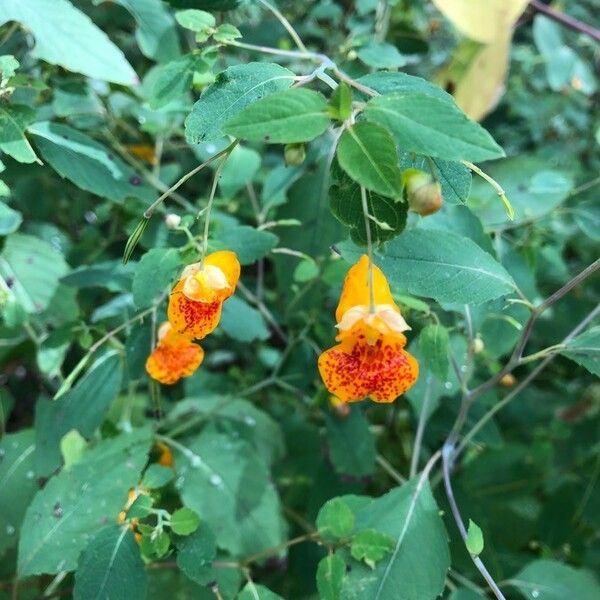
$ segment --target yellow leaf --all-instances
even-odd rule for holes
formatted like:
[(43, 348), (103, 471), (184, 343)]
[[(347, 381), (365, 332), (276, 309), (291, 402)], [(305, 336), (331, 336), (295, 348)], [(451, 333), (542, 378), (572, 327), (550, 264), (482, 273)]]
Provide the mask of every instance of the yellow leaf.
[(503, 38), (524, 11), (528, 4), (528, 0), (432, 0), (438, 9), (466, 36), (482, 43), (489, 43), (501, 37)]

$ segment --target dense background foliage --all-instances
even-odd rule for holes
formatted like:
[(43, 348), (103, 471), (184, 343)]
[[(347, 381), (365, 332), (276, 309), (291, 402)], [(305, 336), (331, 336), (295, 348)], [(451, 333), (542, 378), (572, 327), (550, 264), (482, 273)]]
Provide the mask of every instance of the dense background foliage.
[[(480, 0), (478, 10), (459, 0), (312, 0), (269, 4), (261, 0), (0, 0), (0, 427), (0, 598), (292, 598), (425, 600), (439, 596), (460, 600), (494, 597), (480, 573), (483, 562), (507, 598), (594, 600), (600, 597), (595, 571), (600, 570), (600, 385), (599, 279), (593, 279), (600, 248), (598, 71), (600, 10), (597, 0), (562, 2), (559, 8), (581, 22), (569, 27), (540, 13), (539, 2)], [(368, 189), (369, 236), (411, 330), (409, 349), (421, 362), (419, 383), (393, 405), (334, 405), (317, 377), (316, 358), (335, 336), (333, 314), (344, 274), (368, 240), (359, 186)], [(220, 328), (203, 343), (207, 358), (197, 374), (171, 388), (150, 383), (144, 369), (171, 283), (207, 240), (209, 250), (235, 249), (244, 268), (237, 294), (225, 303)], [(445, 206), (431, 217), (408, 212), (399, 174), (417, 166), (441, 182)], [(516, 215), (512, 221), (493, 184), (503, 187)], [(144, 216), (152, 202), (182, 178), (181, 184)], [(473, 120), (465, 120), (446, 91)], [(477, 176), (476, 162), (493, 181)], [(456, 520), (469, 527), (462, 540)]]

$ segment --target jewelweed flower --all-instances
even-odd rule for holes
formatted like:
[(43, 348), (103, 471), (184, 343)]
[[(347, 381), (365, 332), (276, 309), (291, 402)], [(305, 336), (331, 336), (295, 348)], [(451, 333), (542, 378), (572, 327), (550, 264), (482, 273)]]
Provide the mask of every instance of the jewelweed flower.
[(403, 332), (411, 328), (406, 323), (394, 301), (385, 275), (374, 264), (372, 268), (372, 293), (369, 286), (369, 259), (365, 254), (349, 271), (345, 280), (336, 313), (338, 334), (336, 338), (340, 343), (322, 353), (318, 361), (319, 371), (328, 391), (344, 402), (358, 401), (368, 397), (377, 402), (389, 403), (408, 390), (417, 380), (419, 368), (416, 359), (405, 350), (406, 338)]
[(190, 336), (177, 333), (170, 323), (166, 322), (161, 325), (158, 334), (158, 344), (146, 361), (146, 370), (152, 378), (164, 384), (174, 384), (182, 378), (192, 375), (203, 361), (204, 351), (198, 344), (192, 343)]
[(187, 335), (194, 338), (202, 339), (216, 328), (220, 319), (223, 302), (233, 294), (240, 276), (240, 264), (235, 253), (230, 251), (219, 251), (208, 255), (203, 262), (195, 263), (187, 266), (184, 270), (181, 277), (171, 292), (168, 310), (168, 318), (173, 327), (178, 333)]

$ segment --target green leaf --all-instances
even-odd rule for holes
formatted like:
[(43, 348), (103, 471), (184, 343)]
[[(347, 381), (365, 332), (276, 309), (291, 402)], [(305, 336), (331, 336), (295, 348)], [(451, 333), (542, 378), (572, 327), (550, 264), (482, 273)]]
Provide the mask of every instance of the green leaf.
[(373, 123), (360, 122), (345, 131), (340, 138), (337, 149), (337, 157), (340, 165), (348, 175), (358, 183), (368, 189), (383, 195), (396, 199), (400, 198), (402, 189), (397, 150), (394, 141), (387, 130)]
[(219, 181), (219, 191), (226, 197), (232, 197), (252, 181), (260, 168), (262, 159), (260, 154), (254, 150), (243, 146), (237, 145), (229, 155), (223, 167)]
[[(350, 572), (345, 575), (342, 596), (342, 600), (421, 600), (438, 598), (444, 588), (446, 574), (450, 564), (447, 535), (436, 504), (426, 479), (414, 478), (407, 483), (364, 505), (356, 513), (355, 530), (372, 529), (391, 537), (394, 542), (392, 552), (372, 568), (362, 563), (354, 563)], [(415, 557), (422, 558), (415, 563)]]
[[(376, 257), (375, 262), (387, 275), (391, 282), (397, 282), (405, 292), (418, 296), (430, 297), (440, 302), (471, 304), (477, 304), (509, 294), (515, 290), (515, 283), (506, 270), (491, 256), (469, 239), (449, 232), (416, 229), (406, 232), (388, 244), (384, 255)], [(343, 256), (351, 262), (356, 262), (362, 253), (358, 248), (345, 246), (341, 248)]]
[(144, 474), (141, 484), (143, 487), (151, 490), (163, 487), (169, 483), (174, 477), (174, 473), (173, 469), (159, 464), (151, 464), (147, 469)]
[(130, 292), (136, 268), (134, 264), (124, 265), (118, 260), (104, 262), (98, 262), (88, 266), (82, 266), (72, 271), (66, 276), (61, 279), (62, 283), (77, 288), (101, 287), (113, 292)]
[(331, 116), (339, 120), (344, 121), (351, 116), (352, 106), (352, 92), (349, 86), (345, 83), (341, 82), (331, 95), (329, 108)]
[(139, 308), (144, 308), (150, 306), (167, 287), (171, 284), (181, 267), (181, 262), (178, 251), (172, 248), (153, 248), (143, 255), (136, 267), (132, 288), (134, 304)]
[(403, 151), (416, 153), (448, 160), (465, 160), (474, 162), (503, 157), (504, 152), (485, 129), (470, 119), (455, 105), (422, 92), (414, 93), (397, 93), (376, 97), (369, 101), (364, 112), (366, 118), (385, 127), (394, 135), (396, 142)]
[(200, 523), (200, 520), (197, 514), (189, 508), (184, 507), (175, 511), (171, 516), (170, 526), (174, 534), (186, 536), (194, 532), (198, 527)]
[(144, 518), (149, 515), (151, 510), (154, 503), (152, 497), (143, 493), (139, 493), (135, 499), (133, 503), (127, 511), (126, 515), (127, 519)]
[(574, 361), (595, 375), (600, 376), (600, 326), (596, 326), (579, 335), (568, 342), (566, 349), (561, 350), (561, 354)]
[(0, 236), (5, 236), (18, 230), (23, 220), (21, 213), (11, 208), (3, 202), (0, 202)]
[(60, 441), (60, 450), (63, 460), (65, 469), (67, 469), (81, 458), (87, 446), (87, 442), (76, 429), (72, 429), (63, 436)]
[(236, 137), (253, 141), (263, 141), (269, 143), (294, 143), (310, 141), (325, 132), (330, 124), (327, 102), (323, 95), (305, 88), (294, 88), (276, 92), (248, 106), (224, 124), (223, 130), (227, 133)]
[(320, 537), (326, 542), (335, 542), (342, 538), (346, 538), (352, 533), (354, 526), (354, 514), (348, 505), (341, 498), (333, 498), (324, 504), (317, 515), (316, 524)]
[(474, 522), (470, 518), (468, 527), (467, 538), (465, 542), (466, 547), (468, 551), (471, 555), (478, 556), (483, 551), (484, 547), (484, 540), (483, 533), (479, 526)]
[(119, 393), (122, 379), (122, 361), (117, 353), (111, 352), (97, 361), (75, 387), (54, 401), (40, 400), (36, 406), (36, 449), (35, 456), (37, 470), (43, 474), (49, 474), (61, 464), (60, 442), (65, 434), (74, 429), (89, 439), (100, 424), (101, 424), (110, 405)]
[(134, 197), (149, 201), (154, 199), (154, 193), (132, 169), (101, 144), (84, 134), (68, 126), (45, 121), (36, 123), (27, 130), (34, 136), (37, 147), (44, 158), (61, 177), (66, 178), (82, 189), (117, 202), (120, 202), (129, 197)]
[(246, 442), (206, 429), (190, 443), (186, 454), (177, 453), (175, 459), (179, 491), (184, 504), (196, 512), (214, 532), (220, 547), (235, 555), (250, 554), (279, 544), (284, 540), (285, 530), (280, 515), (280, 502), (266, 467), (262, 461)]
[(223, 137), (222, 126), (230, 120), (247, 106), (260, 99), (279, 90), (287, 88), (293, 83), (294, 75), (291, 71), (273, 63), (261, 63), (254, 62), (230, 67), (218, 75), (214, 84), (209, 87), (195, 104), (185, 123), (186, 137), (189, 143), (198, 143), (202, 141), (212, 141)]
[(33, 33), (35, 44), (31, 54), (35, 57), (87, 76), (128, 86), (135, 85), (138, 81), (137, 76), (119, 48), (112, 43), (106, 34), (93, 23), (90, 18), (66, 0), (29, 0), (25, 2), (18, 0), (3, 0), (0, 10), (0, 25), (12, 20), (20, 22)]
[(197, 528), (189, 535), (177, 540), (177, 566), (192, 580), (200, 584), (205, 585), (211, 581), (211, 576), (214, 581), (213, 570), (210, 565), (216, 556), (216, 541), (214, 535), (206, 523), (201, 522)]
[(331, 554), (320, 560), (317, 569), (316, 580), (319, 596), (321, 600), (340, 600), (343, 582), (346, 572), (346, 566), (343, 560), (337, 554)]
[(236, 253), (239, 261), (243, 265), (248, 265), (253, 263), (267, 255), (278, 244), (278, 237), (269, 231), (259, 230), (252, 227), (243, 225), (244, 226), (228, 226), (216, 233), (216, 238), (221, 246)]
[(73, 591), (73, 600), (87, 600), (104, 598), (114, 600), (142, 600), (146, 599), (147, 578), (144, 564), (141, 558), (139, 548), (135, 541), (133, 532), (126, 527), (119, 527), (115, 525), (109, 525), (98, 532), (82, 552), (75, 576), (75, 585)]
[(190, 92), (192, 86), (194, 74), (198, 71), (203, 72), (207, 70), (208, 64), (200, 57), (193, 54), (188, 54), (166, 64), (158, 66), (153, 73), (153, 77), (148, 99), (151, 109), (158, 109), (179, 98)]
[(283, 598), (262, 585), (253, 583), (251, 580), (237, 596), (237, 600), (283, 600)]
[(233, 296), (225, 302), (223, 306), (220, 327), (228, 336), (238, 341), (247, 343), (256, 340), (267, 340), (270, 336), (270, 332), (264, 318), (260, 312), (251, 306), (244, 300), (238, 296)]
[(148, 428), (100, 442), (84, 454), (80, 461), (51, 478), (43, 489), (36, 494), (26, 513), (19, 542), (18, 569), (19, 577), (72, 570), (76, 568), (79, 555), (89, 542), (89, 538), (101, 529), (106, 522), (114, 521), (126, 500), (128, 491), (138, 483), (151, 443), (152, 435)]
[(554, 560), (537, 560), (530, 563), (509, 581), (520, 591), (522, 596), (527, 599), (536, 598), (536, 600), (563, 600), (570, 598), (581, 600), (596, 600), (600, 595), (600, 586), (593, 574), (585, 570), (577, 569)]
[(443, 326), (439, 324), (431, 324), (422, 329), (419, 337), (421, 350), (424, 360), (427, 366), (440, 381), (445, 382), (448, 374), (448, 361), (449, 339), (448, 330)]
[(15, 233), (7, 237), (0, 258), (0, 275), (5, 281), (16, 299), (28, 314), (40, 313), (47, 308), (59, 285), (59, 280), (69, 269), (62, 255), (46, 242), (36, 237)]
[(224, 23), (219, 26), (216, 31), (213, 35), (213, 39), (217, 42), (222, 43), (226, 43), (231, 41), (242, 37), (241, 32), (234, 26), (228, 23)]
[(360, 83), (375, 90), (381, 95), (385, 95), (393, 93), (405, 93), (407, 94), (420, 93), (429, 95), (454, 105), (454, 98), (438, 86), (422, 78), (411, 75), (401, 72), (389, 72), (381, 71), (366, 75), (358, 79)]
[(4, 554), (5, 550), (16, 545), (19, 538), (19, 534), (26, 509), (39, 488), (38, 477), (34, 467), (33, 453), (35, 448), (34, 441), (34, 431), (30, 429), (24, 429), (16, 433), (5, 434), (0, 441), (0, 504), (0, 557)]
[(359, 49), (357, 54), (360, 60), (367, 65), (376, 68), (388, 69), (401, 68), (407, 64), (407, 57), (401, 54), (396, 47), (388, 43), (378, 42), (372, 40), (367, 44)]
[(327, 416), (326, 422), (327, 430), (327, 440), (329, 444), (330, 456), (337, 473), (358, 477), (371, 475), (375, 469), (375, 443), (373, 435), (369, 429), (369, 424), (361, 410), (357, 407), (353, 407), (348, 416), (342, 418), (335, 416)]
[(175, 12), (175, 19), (181, 26), (194, 32), (201, 32), (216, 25), (216, 21), (214, 16), (206, 11), (194, 9), (190, 9), (186, 10)]
[(359, 532), (353, 537), (351, 545), (351, 556), (357, 560), (361, 560), (371, 566), (375, 563), (381, 560), (387, 555), (391, 553), (394, 548), (395, 540), (388, 535), (374, 529), (366, 529)]
[[(30, 107), (17, 105), (13, 105), (2, 103), (0, 106), (0, 150), (20, 162), (26, 163), (41, 162), (25, 136), (24, 132), (27, 127), (35, 118), (35, 113)], [(0, 16), (2, 9), (0, 8)]]
[(0, 81), (5, 82), (9, 80), (16, 72), (20, 64), (18, 60), (12, 55), (0, 55)]

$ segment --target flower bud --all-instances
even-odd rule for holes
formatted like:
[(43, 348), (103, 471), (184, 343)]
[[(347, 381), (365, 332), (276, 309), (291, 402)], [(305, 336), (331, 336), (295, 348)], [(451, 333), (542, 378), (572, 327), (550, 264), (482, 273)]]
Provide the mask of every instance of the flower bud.
[(286, 165), (291, 166), (297, 166), (303, 163), (306, 155), (305, 150), (305, 145), (302, 143), (292, 143), (285, 145), (284, 151), (284, 156)]
[(482, 352), (484, 350), (485, 346), (483, 340), (479, 337), (477, 337), (473, 339), (471, 346), (471, 350), (474, 354), (478, 354)]
[(170, 213), (166, 215), (165, 219), (165, 223), (168, 229), (175, 229), (180, 226), (181, 221), (181, 217), (179, 215), (172, 213)]
[(428, 216), (440, 210), (443, 202), (441, 185), (429, 174), (417, 169), (409, 169), (403, 172), (403, 178), (405, 189), (405, 195), (411, 210), (422, 216)]
[(506, 373), (500, 380), (500, 384), (503, 386), (508, 387), (512, 387), (517, 381), (515, 376), (511, 373)]

